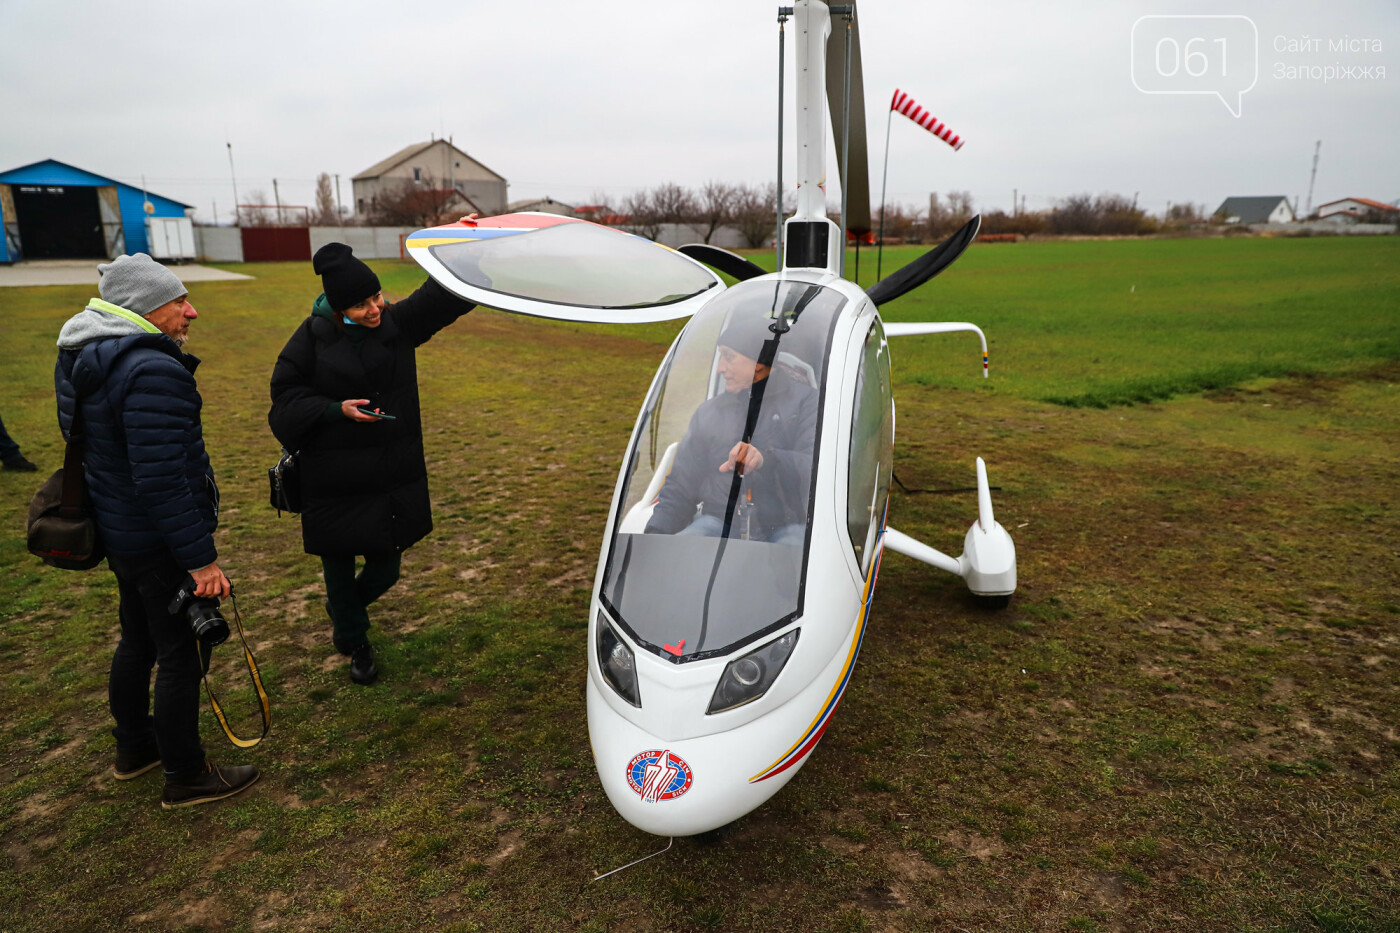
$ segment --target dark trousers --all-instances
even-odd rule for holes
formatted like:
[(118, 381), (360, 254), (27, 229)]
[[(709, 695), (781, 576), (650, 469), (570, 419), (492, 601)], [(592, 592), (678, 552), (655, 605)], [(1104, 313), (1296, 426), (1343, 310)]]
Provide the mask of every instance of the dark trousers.
[(0, 421), (0, 461), (8, 461), (17, 459), (20, 455), (20, 448), (10, 437), (5, 429), (2, 418)]
[(400, 573), (401, 553), (396, 551), (383, 554), (365, 555), (364, 566), (356, 575), (356, 556), (321, 556), (330, 612), (333, 624), (333, 637), (336, 648), (347, 653), (355, 647), (366, 642), (370, 624), (367, 608), (397, 582)]
[[(120, 600), (121, 637), (114, 654), (109, 681), (109, 704), (117, 726), (113, 731), (119, 750), (137, 751), (154, 743), (159, 749), (167, 776), (184, 776), (204, 769), (205, 757), (198, 733), (199, 684), (208, 663), (209, 652), (197, 641), (184, 614), (170, 615), (167, 611), (171, 600), (187, 575), (168, 552), (137, 557), (108, 556), (108, 564), (116, 576)], [(151, 671), (156, 670), (152, 716)]]

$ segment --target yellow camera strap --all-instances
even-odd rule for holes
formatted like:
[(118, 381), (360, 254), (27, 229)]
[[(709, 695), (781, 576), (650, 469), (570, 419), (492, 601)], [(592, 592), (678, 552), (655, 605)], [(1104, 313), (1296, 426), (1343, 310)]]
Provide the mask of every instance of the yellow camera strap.
[[(261, 735), (255, 739), (242, 739), (235, 735), (228, 723), (226, 716), (209, 683), (207, 667), (202, 656), (200, 660), (204, 683), (211, 707), (229, 741), (235, 746), (241, 748), (252, 748), (266, 738), (270, 730), (270, 702), (261, 679), (255, 656), (248, 645), (235, 598), (230, 593), (230, 600), (233, 606), (234, 621), (241, 641), (248, 670), (259, 698), (263, 726)], [(196, 640), (196, 651), (200, 652), (200, 643)]]

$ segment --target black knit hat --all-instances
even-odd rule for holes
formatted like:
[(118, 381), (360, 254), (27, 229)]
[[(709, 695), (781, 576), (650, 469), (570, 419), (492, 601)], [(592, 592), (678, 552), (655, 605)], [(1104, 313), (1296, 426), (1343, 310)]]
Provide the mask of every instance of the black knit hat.
[(342, 243), (332, 242), (321, 247), (313, 256), (313, 270), (322, 277), (324, 293), (332, 309), (342, 312), (372, 296), (381, 290), (380, 282), (376, 274), (364, 263), (353, 256), (351, 247)]
[(773, 320), (762, 313), (737, 311), (726, 324), (717, 341), (718, 345), (728, 347), (754, 360), (758, 360), (764, 343), (775, 336), (771, 328)]

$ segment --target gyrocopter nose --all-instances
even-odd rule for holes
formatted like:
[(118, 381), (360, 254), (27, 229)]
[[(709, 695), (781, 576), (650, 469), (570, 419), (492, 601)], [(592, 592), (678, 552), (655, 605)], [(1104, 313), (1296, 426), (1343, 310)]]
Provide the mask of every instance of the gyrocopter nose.
[(746, 775), (740, 776), (724, 753), (722, 737), (713, 736), (675, 741), (656, 736), (617, 714), (597, 692), (598, 688), (590, 677), (588, 705), (589, 732), (599, 778), (613, 807), (630, 823), (643, 831), (662, 836), (685, 836), (710, 831), (745, 814), (762, 800), (748, 800)]

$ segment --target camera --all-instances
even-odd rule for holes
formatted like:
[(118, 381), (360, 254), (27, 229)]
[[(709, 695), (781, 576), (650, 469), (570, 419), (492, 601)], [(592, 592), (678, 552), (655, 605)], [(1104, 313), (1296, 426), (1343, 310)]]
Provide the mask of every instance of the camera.
[(166, 611), (172, 615), (184, 614), (196, 639), (201, 640), (208, 649), (224, 643), (230, 636), (230, 630), (227, 622), (219, 611), (219, 599), (195, 596), (197, 585), (192, 576), (187, 575)]

